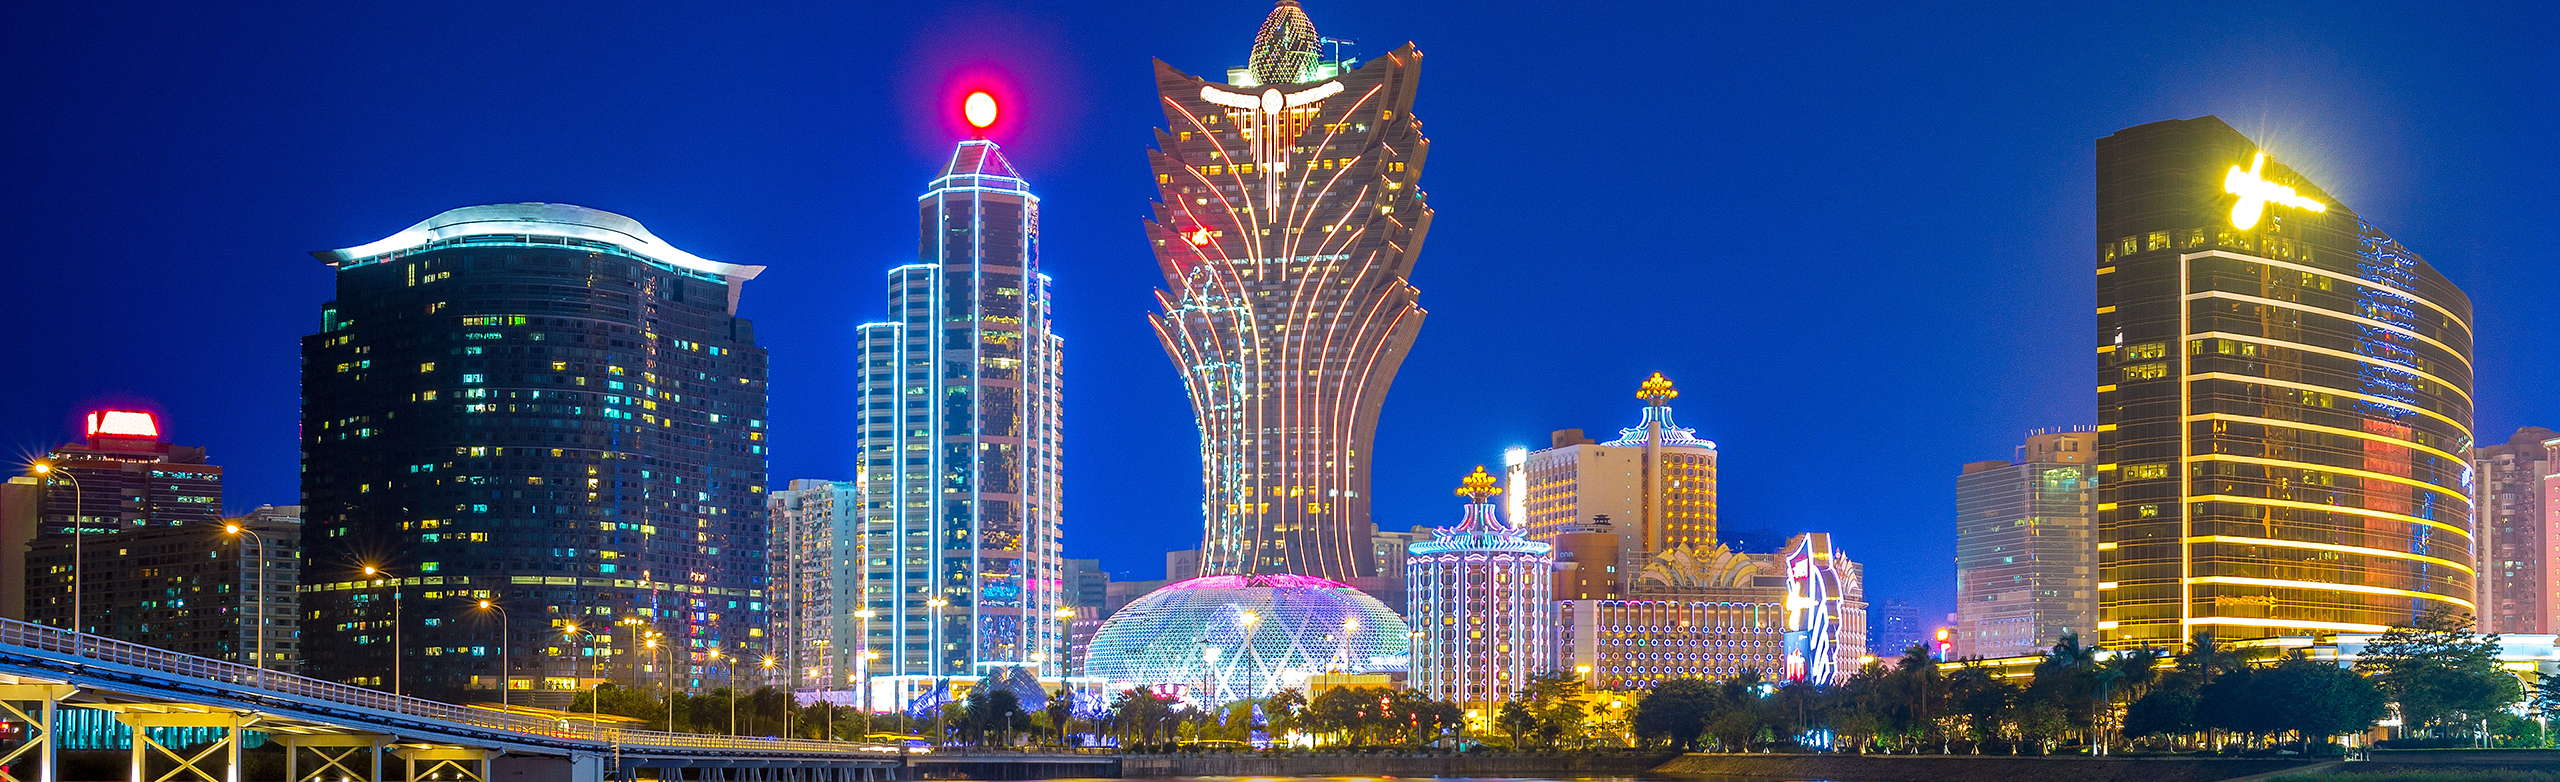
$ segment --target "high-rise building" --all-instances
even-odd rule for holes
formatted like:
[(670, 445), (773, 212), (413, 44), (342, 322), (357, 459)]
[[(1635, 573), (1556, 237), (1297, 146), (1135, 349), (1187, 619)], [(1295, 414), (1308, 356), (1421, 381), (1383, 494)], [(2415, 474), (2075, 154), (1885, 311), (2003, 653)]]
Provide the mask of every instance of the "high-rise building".
[(1921, 625), (1919, 609), (1900, 600), (1886, 600), (1873, 613), (1873, 623), (1869, 645), (1872, 652), (1881, 658), (1899, 656), (1912, 647), (1926, 645), (1927, 637)]
[(870, 629), (865, 617), (857, 616), (862, 575), (861, 498), (858, 485), (848, 481), (792, 480), (786, 488), (770, 491), (769, 512), (774, 527), (769, 545), (767, 594), (771, 619), (765, 654), (775, 657), (780, 683), (791, 691), (838, 691), (856, 689), (860, 683), (849, 679)]
[(1408, 597), (1406, 564), (1411, 543), (1433, 539), (1432, 528), (1417, 525), (1404, 532), (1378, 530), (1372, 523), (1371, 543), (1373, 560), (1378, 566), (1378, 575), (1372, 582), (1374, 586), (1364, 585), (1363, 589), (1381, 602), (1393, 607), (1406, 606)]
[(1301, 574), (1357, 583), (1375, 576), (1368, 537), (1372, 448), (1381, 405), (1424, 317), (1409, 279), (1432, 217), (1417, 182), (1429, 149), (1412, 109), (1422, 56), (1409, 44), (1364, 63), (1324, 57), (1314, 27), (1293, 0), (1278, 0), (1243, 66), (1222, 85), (1155, 63), (1166, 122), (1150, 155), (1158, 197), (1147, 230), (1166, 282), (1151, 322), (1187, 386), (1201, 436), (1205, 526), (1203, 574)]
[(948, 677), (977, 678), (990, 666), (1033, 667), (1038, 676), (1063, 676), (1068, 655), (1061, 541), (1061, 339), (1052, 329), (1049, 281), (1039, 264), (1039, 201), (992, 140), (961, 140), (919, 200), (919, 261), (889, 270), (888, 319), (860, 326), (858, 365), (863, 368), (860, 402), (864, 531), (863, 607), (874, 614), (862, 643), (871, 655), (872, 704), (903, 702), (901, 693), (930, 691)]
[(1065, 605), (1073, 609), (1074, 615), (1068, 622), (1069, 650), (1067, 662), (1068, 676), (1082, 676), (1091, 640), (1108, 616), (1107, 606), (1111, 582), (1109, 571), (1102, 569), (1099, 559), (1064, 559)]
[[(158, 418), (147, 412), (105, 410), (87, 414), (84, 440), (57, 446), (39, 460), (39, 495), (31, 502), (22, 497), (15, 507), (36, 517), (7, 523), (37, 549), (12, 549), (10, 555), (28, 557), (24, 570), (12, 570), (10, 577), (20, 579), (27, 620), (58, 627), (71, 627), (76, 612), (80, 631), (146, 642), (149, 631), (139, 616), (114, 616), (113, 605), (139, 605), (116, 597), (115, 592), (141, 588), (126, 572), (88, 562), (89, 556), (129, 544), (129, 539), (114, 537), (123, 533), (184, 527), (208, 530), (222, 519), (222, 468), (208, 463), (204, 448), (175, 445), (161, 437)], [(51, 564), (39, 550), (60, 552), (62, 562)], [(79, 557), (72, 554), (75, 540), (81, 547)], [(71, 594), (76, 581), (81, 596)]]
[(1679, 547), (1711, 548), (1717, 545), (1716, 483), (1717, 455), (1716, 445), (1675, 424), (1669, 403), (1678, 393), (1670, 381), (1657, 372), (1640, 385), (1638, 397), (1646, 402), (1641, 421), (1612, 441), (1596, 444), (1576, 428), (1554, 432), (1551, 447), (1525, 455), (1523, 492), (1527, 534), (1534, 540), (1551, 541), (1569, 527), (1586, 526), (1604, 516), (1621, 537), (1620, 552), (1628, 563), (1642, 563), (1645, 556)]
[[(142, 525), (109, 535), (88, 536), (80, 567), (85, 570), (90, 597), (82, 607), (82, 622), (95, 634), (198, 656), (263, 666), (273, 671), (296, 671), (300, 659), (297, 627), (301, 526), (299, 508), (262, 507), (244, 516), (216, 521)], [(30, 593), (67, 594), (72, 582), (74, 539), (68, 535), (40, 538), (27, 551)], [(47, 603), (37, 611), (35, 621), (51, 625), (67, 621), (70, 605)]]
[(2087, 426), (2029, 431), (2014, 460), (1967, 463), (1956, 481), (1956, 533), (1957, 617), (1953, 647), (1958, 657), (1999, 658), (2042, 653), (2067, 632), (2094, 642), (2098, 592), (2094, 470), (2098, 435)]
[(2472, 512), (2464, 450), (2472, 445), (2472, 317), (2466, 295), (2407, 248), (2217, 118), (2203, 117), (2128, 128), (2097, 142), (2095, 271), (2101, 633), (2108, 646), (2180, 644), (2201, 630), (2229, 639), (2327, 632), (2374, 632), (2430, 609), (2473, 612)]
[[(518, 203), (453, 209), (374, 243), (313, 254), (334, 267), (336, 297), (321, 310), (321, 330), (303, 339), (302, 481), (307, 537), (302, 634), (312, 675), (443, 699), (492, 698), (500, 684), (556, 700), (598, 680), (690, 689), (714, 675), (715, 660), (766, 653), (766, 354), (737, 310), (742, 284), (764, 268), (711, 261), (673, 247), (627, 217), (568, 204)], [(482, 598), (497, 610), (463, 613)]]
[(2560, 475), (2560, 434), (2543, 427), (2524, 427), (2502, 445), (2479, 446), (2470, 452), (2478, 537), (2477, 629), (2486, 633), (2535, 634), (2560, 631), (2560, 561)]
[(1552, 546), (1524, 538), (1522, 531), (1499, 517), (1495, 478), (1481, 467), (1463, 480), (1459, 495), (1470, 499), (1458, 526), (1432, 530), (1432, 539), (1411, 543), (1406, 561), (1409, 602), (1404, 615), (1414, 634), (1407, 678), (1410, 687), (1433, 698), (1463, 704), (1480, 704), (1484, 715), (1518, 691), (1531, 676), (1547, 671), (1552, 664)]

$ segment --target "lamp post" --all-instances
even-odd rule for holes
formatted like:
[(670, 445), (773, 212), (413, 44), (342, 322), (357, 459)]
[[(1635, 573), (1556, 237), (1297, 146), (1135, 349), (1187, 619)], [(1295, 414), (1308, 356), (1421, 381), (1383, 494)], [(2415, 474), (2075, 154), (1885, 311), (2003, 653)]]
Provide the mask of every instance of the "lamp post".
[[(728, 661), (727, 669), (729, 686), (727, 698), (729, 709), (729, 736), (736, 736), (736, 683), (735, 676), (737, 659), (732, 655)], [(712, 664), (718, 665), (722, 658), (722, 652), (717, 647), (709, 652), (709, 658)]]
[(1078, 613), (1073, 607), (1061, 607), (1054, 612), (1055, 617), (1059, 620), (1058, 645), (1057, 659), (1060, 665), (1060, 676), (1063, 680), (1069, 673), (1069, 668), (1072, 662), (1072, 624)]
[(868, 698), (867, 681), (869, 661), (873, 656), (870, 645), (869, 624), (877, 612), (870, 608), (866, 607), (853, 612), (858, 621), (858, 631), (862, 641), (860, 650), (855, 656), (856, 668), (853, 681), (858, 696), (868, 709)]
[(502, 637), (501, 650), (502, 654), (501, 673), (498, 684), (501, 691), (501, 706), (511, 705), (510, 696), (512, 672), (511, 659), (510, 621), (504, 609), (488, 599), (482, 599), (477, 602), (478, 608), (497, 612), (501, 625)]
[(391, 581), (394, 599), (393, 636), (392, 654), (394, 661), (393, 687), (395, 696), (401, 695), (403, 690), (402, 661), (402, 653), (400, 636), (401, 624), (401, 588), (400, 580), (374, 565), (365, 565), (362, 572), (369, 578), (379, 576)]
[(266, 597), (265, 560), (265, 549), (263, 538), (240, 523), (225, 523), (225, 534), (244, 536), (253, 543), (257, 552), (257, 561), (254, 573), (256, 598), (253, 604), (256, 624), (255, 645), (256, 667), (262, 671), (267, 656), (263, 635)]
[(71, 517), (71, 524), (74, 541), (74, 563), (72, 583), (73, 600), (70, 628), (75, 633), (85, 632), (81, 624), (83, 604), (83, 572), (84, 548), (83, 491), (75, 475), (48, 462), (38, 462), (33, 465), (33, 471), (41, 476), (57, 476), (69, 482), (73, 491), (74, 511)]
[[(932, 624), (929, 635), (932, 647), (934, 676), (938, 679), (943, 678), (940, 668), (943, 657), (943, 645), (941, 637), (943, 632), (942, 609), (949, 605), (949, 601), (941, 596), (928, 599), (927, 604), (931, 609)], [(944, 690), (945, 696), (942, 702), (936, 704), (937, 734), (935, 738), (936, 746), (942, 746), (947, 736), (946, 713), (949, 700), (946, 679)]]
[[(771, 687), (773, 671), (777, 664), (777, 659), (770, 655), (766, 655), (761, 659), (760, 664), (764, 681), (762, 686), (767, 688)], [(791, 700), (786, 700), (784, 712), (785, 720), (784, 738), (789, 738), (789, 716), (792, 704)], [(789, 694), (785, 692), (787, 699)]]
[[(595, 717), (589, 726), (591, 731), (600, 725), (601, 676), (597, 687), (591, 690), (591, 707), (594, 711)], [(576, 621), (572, 620), (563, 624), (562, 639), (564, 643), (570, 643), (575, 641), (582, 631), (580, 626)], [(572, 670), (573, 676), (573, 694), (576, 669), (573, 662)]]

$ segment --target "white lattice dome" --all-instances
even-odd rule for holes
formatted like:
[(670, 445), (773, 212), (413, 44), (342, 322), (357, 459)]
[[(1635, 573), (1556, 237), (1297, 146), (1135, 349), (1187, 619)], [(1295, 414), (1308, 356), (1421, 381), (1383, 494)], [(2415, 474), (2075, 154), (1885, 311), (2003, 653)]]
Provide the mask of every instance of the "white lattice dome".
[(1190, 700), (1212, 703), (1266, 697), (1282, 689), (1302, 686), (1308, 676), (1328, 672), (1376, 673), (1404, 671), (1408, 652), (1408, 632), (1404, 620), (1380, 601), (1348, 585), (1316, 577), (1282, 574), (1209, 576), (1168, 585), (1129, 604), (1106, 621), (1089, 645), (1085, 671), (1118, 684), (1180, 691)]

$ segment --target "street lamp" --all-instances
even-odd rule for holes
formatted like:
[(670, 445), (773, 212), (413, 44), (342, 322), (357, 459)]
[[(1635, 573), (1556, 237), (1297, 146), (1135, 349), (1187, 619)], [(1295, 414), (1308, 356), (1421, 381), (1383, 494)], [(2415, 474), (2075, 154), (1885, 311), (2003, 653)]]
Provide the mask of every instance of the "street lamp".
[(262, 671), (267, 657), (263, 631), (265, 623), (265, 604), (267, 600), (265, 570), (266, 553), (263, 538), (241, 523), (225, 523), (225, 534), (244, 535), (254, 544), (257, 551), (257, 562), (255, 571), (255, 587), (256, 599), (254, 604), (256, 625), (255, 644), (256, 667)]
[(85, 632), (81, 624), (83, 601), (83, 586), (82, 582), (84, 551), (83, 491), (75, 475), (48, 462), (35, 462), (31, 468), (38, 476), (57, 476), (69, 482), (73, 490), (74, 512), (70, 518), (74, 542), (74, 561), (72, 589), (74, 599), (70, 627), (75, 633)]
[(511, 660), (510, 621), (504, 609), (488, 599), (482, 599), (477, 602), (478, 609), (496, 611), (500, 619), (502, 634), (502, 669), (498, 684), (501, 691), (502, 706), (511, 705), (509, 698), (510, 694), (512, 673)]
[[(927, 604), (932, 610), (932, 624), (930, 631), (933, 659), (933, 670), (935, 678), (942, 678), (943, 643), (941, 638), (943, 631), (942, 608), (948, 606), (950, 601), (941, 596), (928, 599)], [(944, 701), (936, 704), (937, 731), (936, 746), (942, 746), (947, 737), (946, 714), (950, 701), (946, 682)]]
[[(597, 687), (591, 689), (591, 704), (595, 717), (589, 726), (591, 730), (601, 725), (601, 686), (604, 678), (600, 676)], [(583, 631), (576, 621), (572, 620), (563, 624), (562, 642), (573, 642)], [(576, 670), (573, 660), (572, 672), (574, 677)], [(588, 634), (591, 639), (594, 634)], [(592, 642), (589, 648), (593, 648)]]
[(1072, 660), (1072, 622), (1079, 614), (1073, 607), (1060, 607), (1054, 614), (1061, 625), (1057, 634), (1059, 646), (1057, 658), (1060, 665), (1060, 675), (1063, 679), (1068, 674), (1068, 669)]
[(862, 641), (861, 651), (855, 656), (855, 674), (853, 679), (857, 695), (868, 708), (867, 683), (869, 660), (876, 657), (870, 646), (869, 623), (878, 614), (873, 609), (866, 607), (853, 612), (859, 620), (858, 631)]
[[(760, 664), (764, 681), (763, 687), (771, 687), (773, 671), (777, 664), (776, 658), (770, 655), (766, 655), (761, 660)], [(791, 708), (794, 704), (792, 700), (786, 700), (784, 711), (785, 719), (785, 729), (782, 734), (784, 738), (789, 738), (789, 721)], [(790, 694), (785, 692), (786, 698)]]
[(401, 623), (401, 581), (374, 565), (365, 565), (362, 572), (369, 578), (380, 577), (387, 578), (392, 583), (394, 602), (393, 634), (392, 655), (394, 659), (394, 669), (393, 684), (395, 696), (401, 695), (403, 686), (401, 643), (400, 637)]
[[(729, 709), (729, 733), (733, 738), (736, 734), (736, 683), (735, 679), (736, 659), (733, 655), (729, 660), (728, 671), (728, 693), (727, 698)], [(721, 650), (715, 647), (709, 653), (709, 661), (715, 665), (719, 664), (722, 656)]]

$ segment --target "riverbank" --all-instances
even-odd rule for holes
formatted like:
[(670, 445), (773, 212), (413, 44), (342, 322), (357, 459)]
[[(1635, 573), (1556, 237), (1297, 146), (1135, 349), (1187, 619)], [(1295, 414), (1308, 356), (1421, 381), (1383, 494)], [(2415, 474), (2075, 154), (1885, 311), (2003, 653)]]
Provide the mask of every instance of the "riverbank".
[(1692, 753), (1676, 757), (1652, 769), (1655, 774), (1751, 782), (1818, 779), (1846, 782), (2016, 782), (2066, 779), (2075, 782), (2213, 782), (2300, 770), (2321, 763), (2315, 760), (2272, 758), (2026, 756), (1990, 755), (1737, 754)]
[(1326, 753), (1125, 755), (1121, 759), (1121, 777), (1130, 778), (1213, 776), (1404, 777), (1630, 776), (1643, 774), (1679, 756), (1675, 753), (1469, 753)]

